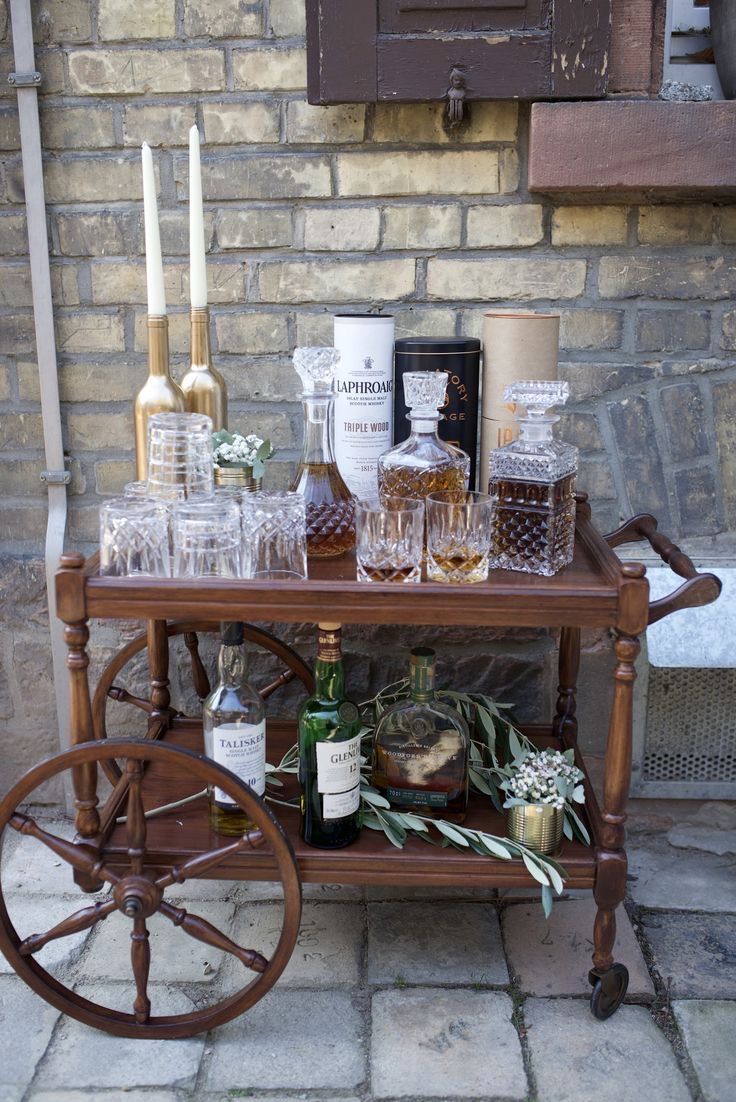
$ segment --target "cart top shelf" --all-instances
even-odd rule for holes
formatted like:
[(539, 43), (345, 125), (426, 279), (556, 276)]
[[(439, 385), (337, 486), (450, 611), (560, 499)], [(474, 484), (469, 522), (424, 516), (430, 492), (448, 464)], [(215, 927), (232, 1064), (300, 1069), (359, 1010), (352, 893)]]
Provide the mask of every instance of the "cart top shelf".
[(633, 634), (642, 631), (647, 621), (648, 589), (643, 566), (621, 563), (581, 509), (578, 513), (574, 562), (552, 578), (508, 571), (492, 571), (487, 582), (470, 585), (453, 585), (423, 581), (419, 584), (368, 584), (356, 582), (355, 558), (349, 554), (333, 560), (309, 560), (309, 580), (285, 583), (252, 580), (123, 578), (99, 576), (96, 555), (75, 569), (63, 568), (58, 576), (60, 598), (72, 575), (84, 578), (84, 609), (85, 617), (216, 621), (237, 619), (265, 622), (314, 622), (327, 619), (344, 623), (448, 625), (618, 627)]

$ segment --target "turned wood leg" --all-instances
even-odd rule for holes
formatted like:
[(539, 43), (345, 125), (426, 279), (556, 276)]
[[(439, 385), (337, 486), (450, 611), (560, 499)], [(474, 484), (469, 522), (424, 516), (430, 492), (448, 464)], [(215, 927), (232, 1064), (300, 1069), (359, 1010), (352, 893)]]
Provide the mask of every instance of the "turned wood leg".
[(152, 716), (168, 715), (170, 705), (169, 676), (169, 651), (166, 621), (162, 620), (150, 620), (147, 625), (148, 654), (151, 692)]
[(572, 744), (577, 738), (576, 695), (580, 658), (580, 642), (581, 632), (579, 627), (566, 627), (561, 630), (558, 665), (559, 675), (558, 696), (553, 727), (554, 734)]
[(615, 909), (624, 900), (627, 864), (624, 849), (626, 806), (630, 781), (631, 766), (633, 714), (633, 688), (636, 675), (634, 664), (640, 650), (639, 639), (618, 634), (614, 644), (616, 663), (614, 674), (614, 694), (610, 717), (605, 764), (602, 815), (603, 824), (600, 848), (597, 852), (597, 870), (594, 894), (598, 908), (595, 922), (593, 964), (596, 971), (602, 973), (610, 969), (613, 962), (613, 948), (616, 932)]

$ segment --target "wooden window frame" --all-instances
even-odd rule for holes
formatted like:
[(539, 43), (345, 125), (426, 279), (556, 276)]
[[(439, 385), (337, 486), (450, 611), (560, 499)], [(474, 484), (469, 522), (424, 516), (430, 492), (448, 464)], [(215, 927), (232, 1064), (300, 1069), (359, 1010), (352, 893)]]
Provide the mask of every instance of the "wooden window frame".
[[(380, 31), (380, 0), (307, 0), (308, 100), (315, 105), (357, 102), (431, 102), (445, 99), (453, 69), (461, 71), (467, 99), (580, 99), (604, 96), (608, 79), (611, 0), (546, 0), (547, 10), (539, 26), (510, 30), (425, 34), (403, 32), (386, 34)], [(453, 10), (452, 0), (422, 0), (425, 6)], [(464, 0), (462, 7), (470, 8), (469, 0)]]

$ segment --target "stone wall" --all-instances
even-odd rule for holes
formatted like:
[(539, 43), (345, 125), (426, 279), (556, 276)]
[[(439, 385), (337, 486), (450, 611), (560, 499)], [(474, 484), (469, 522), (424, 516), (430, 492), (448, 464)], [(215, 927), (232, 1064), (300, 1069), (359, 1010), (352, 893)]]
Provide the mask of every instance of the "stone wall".
[[(271, 485), (286, 485), (300, 442), (300, 412), (289, 354), (295, 344), (329, 342), (334, 310), (379, 308), (396, 314), (397, 334), (479, 334), (482, 314), (489, 305), (561, 311), (562, 372), (574, 395), (560, 427), (582, 451), (580, 483), (591, 495), (596, 519), (605, 530), (635, 510), (653, 510), (667, 532), (685, 539), (706, 535), (719, 544), (736, 530), (735, 424), (736, 412), (736, 205), (599, 201), (594, 205), (528, 194), (526, 187), (527, 108), (511, 103), (473, 103), (471, 125), (451, 139), (443, 129), (440, 105), (310, 107), (305, 97), (304, 0), (50, 0), (34, 3), (41, 89), (41, 119), (64, 431), (71, 467), (69, 543), (87, 549), (95, 542), (98, 504), (133, 476), (131, 398), (145, 376), (145, 286), (139, 145), (145, 138), (155, 147), (175, 374), (185, 370), (187, 343), (187, 130), (195, 120), (201, 128), (214, 350), (231, 398), (231, 424), (269, 435), (279, 450), (269, 475)], [(5, 76), (13, 69), (9, 20), (0, 0), (0, 256), (0, 410), (2, 414), (0, 535), (8, 625), (0, 649), (0, 714), (4, 712), (13, 766), (38, 758), (38, 726), (50, 705), (48, 652), (42, 614), (25, 615), (26, 590), (17, 578), (39, 578), (45, 523), (42, 438), (16, 106)], [(446, 637), (449, 659), (463, 657), (465, 680), (522, 697), (530, 714), (545, 713), (550, 695), (551, 639), (493, 640), (489, 648), (468, 633)], [(384, 655), (390, 643), (400, 663), (401, 639), (354, 632), (357, 683), (366, 690), (394, 672)], [(530, 674), (545, 670), (542, 693)]]

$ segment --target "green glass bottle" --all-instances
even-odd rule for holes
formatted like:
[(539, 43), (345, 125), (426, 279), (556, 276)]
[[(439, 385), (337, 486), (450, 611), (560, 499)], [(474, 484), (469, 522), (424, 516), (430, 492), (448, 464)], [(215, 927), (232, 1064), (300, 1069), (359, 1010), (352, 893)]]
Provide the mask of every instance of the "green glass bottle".
[(319, 848), (331, 849), (347, 846), (357, 839), (360, 829), (360, 716), (356, 705), (345, 698), (340, 625), (328, 623), (318, 624), (318, 649), (315, 670), (315, 692), (302, 707), (298, 719), (299, 741), (299, 778), (301, 785), (301, 833), (305, 842)]

